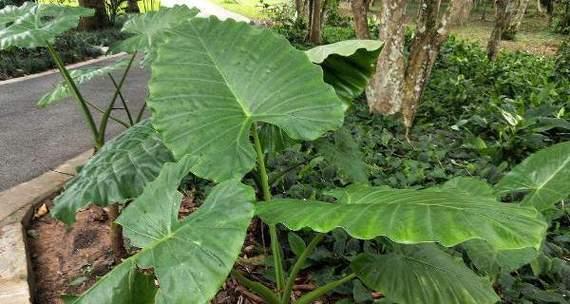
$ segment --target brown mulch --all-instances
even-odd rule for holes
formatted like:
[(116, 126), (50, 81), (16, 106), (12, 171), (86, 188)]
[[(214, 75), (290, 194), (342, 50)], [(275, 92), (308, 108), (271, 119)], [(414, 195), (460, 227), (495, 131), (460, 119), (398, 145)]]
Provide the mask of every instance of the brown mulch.
[[(77, 213), (76, 221), (71, 227), (67, 227), (61, 222), (56, 220), (48, 214), (53, 202), (49, 199), (40, 204), (34, 213), (34, 218), (27, 229), (28, 239), (28, 247), (30, 251), (35, 287), (34, 303), (41, 304), (62, 304), (61, 295), (79, 295), (94, 284), (96, 280), (112, 269), (114, 265), (110, 235), (110, 221), (105, 209), (95, 206), (90, 207)], [(229, 303), (252, 304), (260, 304), (264, 301), (230, 278), (226, 282), (216, 297), (212, 300), (213, 304)], [(256, 237), (259, 230), (259, 222), (254, 222), (250, 228), (239, 263), (247, 264), (253, 261), (258, 264), (263, 260), (260, 238)], [(198, 208), (193, 200), (193, 194), (188, 191), (183, 199), (178, 218), (183, 218)], [(263, 268), (258, 265), (249, 265), (241, 268), (249, 272), (254, 272)]]

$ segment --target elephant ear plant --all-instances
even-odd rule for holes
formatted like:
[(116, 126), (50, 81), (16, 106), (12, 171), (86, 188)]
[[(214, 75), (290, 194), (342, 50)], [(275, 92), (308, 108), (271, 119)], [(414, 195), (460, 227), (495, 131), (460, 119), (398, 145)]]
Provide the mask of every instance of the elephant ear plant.
[[(532, 205), (506, 204), (498, 201), (491, 186), (474, 185), (475, 181), (455, 181), (442, 186), (419, 190), (372, 187), (362, 184), (332, 190), (336, 198), (335, 203), (312, 200), (273, 199), (266, 163), (266, 153), (279, 153), (272, 137), (294, 142), (315, 140), (342, 126), (347, 104), (338, 97), (357, 91), (341, 84), (339, 70), (349, 73), (351, 65), (336, 70), (339, 77), (326, 77), (332, 70), (321, 61), (292, 47), (285, 39), (267, 30), (228, 20), (190, 18), (168, 29), (163, 42), (150, 46), (152, 74), (148, 104), (152, 111), (151, 125), (147, 122), (135, 133), (132, 128), (107, 146), (109, 151), (120, 151), (126, 157), (141, 155), (130, 164), (114, 163), (113, 158), (103, 159), (103, 150), (82, 171), (63, 195), (70, 191), (70, 197), (56, 201), (56, 217), (70, 220), (74, 212), (107, 191), (117, 199), (124, 197), (134, 198), (117, 219), (130, 243), (140, 250), (117, 266), (82, 295), (68, 299), (68, 303), (209, 303), (229, 274), (268, 303), (311, 303), (339, 286), (356, 278), (399, 303), (495, 303), (498, 299), (490, 284), (451, 255), (454, 248), (472, 241), (481, 242), (492, 251), (504, 254), (527, 250), (534, 254), (540, 250), (547, 226), (540, 213)], [(321, 286), (297, 299), (291, 294), (295, 279), (325, 234), (339, 228), (360, 240), (381, 239), (388, 245), (383, 252), (364, 253), (356, 258), (340, 279)], [(250, 223), (256, 215), (269, 226), (275, 285), (270, 286), (251, 280), (246, 273), (234, 267)], [(182, 197), (178, 189), (181, 181), (189, 173), (216, 183), (198, 210), (182, 220), (177, 217)], [(297, 260), (286, 269), (279, 236), (283, 229), (315, 231), (313, 239), (305, 247), (297, 239)], [(156, 176), (122, 175), (126, 168), (145, 168), (148, 161)], [(247, 173), (257, 177), (257, 190), (242, 181)], [(352, 50), (335, 58), (350, 57), (359, 52), (361, 42), (353, 42)], [(259, 134), (270, 125), (272, 132), (265, 132), (265, 147)], [(81, 204), (74, 204), (73, 195), (80, 197)], [(100, 162), (101, 170), (96, 170), (96, 161)], [(369, 53), (379, 50), (377, 44)]]

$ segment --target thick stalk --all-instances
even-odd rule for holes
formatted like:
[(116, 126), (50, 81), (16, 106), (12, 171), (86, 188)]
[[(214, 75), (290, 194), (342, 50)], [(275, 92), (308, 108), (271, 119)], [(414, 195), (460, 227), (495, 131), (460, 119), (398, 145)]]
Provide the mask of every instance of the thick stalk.
[[(278, 294), (279, 294), (283, 291), (284, 285), (284, 274), (280, 246), (277, 234), (277, 230), (275, 225), (269, 225), (270, 238), (271, 242), (271, 247), (273, 258)], [(270, 186), (269, 185), (267, 171), (266, 169), (264, 155), (258, 133), (256, 124), (254, 123), (252, 127), (252, 131), (257, 155), (258, 170), (261, 180), (263, 196), (263, 200), (267, 202), (271, 200)]]
[(279, 300), (276, 294), (268, 288), (260, 283), (249, 280), (236, 270), (232, 270), (232, 277), (237, 280), (240, 284), (262, 297), (267, 303), (272, 304), (280, 304)]
[(99, 135), (95, 122), (91, 113), (88, 108), (87, 103), (80, 92), (75, 83), (73, 79), (70, 75), (60, 57), (51, 44), (48, 43), (47, 46), (48, 51), (67, 84), (71, 89), (78, 102), (87, 122), (87, 124), (91, 131), (96, 149), (101, 147), (97, 147), (97, 143)]
[(111, 102), (108, 106), (103, 115), (100, 122), (99, 132), (99, 136), (97, 140), (99, 148), (103, 146), (105, 142), (105, 137), (106, 129), (112, 111), (114, 107), (115, 101), (116, 103), (116, 98), (111, 101)]
[(119, 214), (119, 206), (117, 202), (109, 207), (108, 215), (112, 222), (111, 225), (111, 246), (114, 258), (116, 264), (120, 263), (122, 258), (126, 256), (126, 252), (124, 246), (122, 231), (122, 227), (117, 223), (115, 221)]
[(306, 259), (310, 256), (320, 241), (324, 238), (325, 234), (319, 234), (313, 238), (309, 244), (298, 258), (294, 265), (289, 273), (289, 276), (285, 286), (283, 295), (281, 303), (285, 304), (289, 303), (293, 286), (296, 278), (305, 263)]
[(300, 298), (295, 304), (310, 304), (335, 288), (351, 280), (357, 276), (353, 273), (348, 275), (341, 279), (334, 281), (316, 289)]
[[(91, 107), (98, 112), (102, 114), (106, 113), (104, 112), (106, 111), (102, 109), (96, 105), (87, 101), (86, 100), (86, 104)], [(125, 122), (111, 115), (110, 114), (109, 118), (114, 121), (122, 125), (126, 128), (129, 128), (129, 125)]]

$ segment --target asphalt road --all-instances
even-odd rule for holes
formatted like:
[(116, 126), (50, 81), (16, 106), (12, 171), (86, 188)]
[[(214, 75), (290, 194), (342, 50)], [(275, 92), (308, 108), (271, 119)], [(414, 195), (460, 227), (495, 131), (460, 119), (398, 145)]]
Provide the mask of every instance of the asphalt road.
[[(17, 184), (34, 178), (92, 147), (92, 137), (77, 104), (74, 100), (69, 99), (42, 109), (36, 106), (37, 100), (53, 87), (61, 80), (60, 75), (56, 73), (11, 83), (0, 84), (0, 192)], [(148, 72), (139, 68), (137, 63), (130, 71), (123, 88), (123, 93), (130, 107), (138, 110), (143, 104), (147, 92)], [(81, 91), (87, 100), (101, 107), (105, 106), (113, 96), (113, 84), (107, 77), (94, 80), (80, 87)], [(117, 123), (110, 121), (106, 137), (110, 138), (122, 132), (125, 128)], [(103, 66), (118, 59), (114, 58), (87, 66)], [(126, 120), (124, 111), (116, 110), (113, 115)], [(114, 73), (115, 79), (120, 79), (121, 71)]]
[[(59, 73), (14, 82), (4, 83), (0, 82), (0, 191), (4, 190), (40, 175), (92, 147), (92, 137), (76, 102), (69, 99), (43, 109), (36, 107), (37, 100), (52, 88), (61, 80)], [(137, 64), (131, 71), (124, 86), (123, 93), (132, 108), (139, 110), (147, 93), (148, 72), (140, 69)], [(178, 4), (184, 4), (190, 7), (194, 6), (200, 9), (200, 16), (216, 15), (220, 19), (232, 18), (241, 21), (250, 22), (246, 18), (205, 0), (163, 0), (162, 5), (169, 7)], [(113, 93), (113, 86), (109, 78), (100, 78), (81, 86), (80, 90), (89, 101), (103, 108), (109, 101)], [(111, 121), (107, 131), (107, 138), (111, 138), (124, 130), (121, 125)], [(127, 119), (122, 111), (115, 111), (114, 115), (125, 120)], [(106, 65), (116, 59), (96, 63), (90, 66)], [(114, 73), (115, 79), (119, 79), (120, 72)]]

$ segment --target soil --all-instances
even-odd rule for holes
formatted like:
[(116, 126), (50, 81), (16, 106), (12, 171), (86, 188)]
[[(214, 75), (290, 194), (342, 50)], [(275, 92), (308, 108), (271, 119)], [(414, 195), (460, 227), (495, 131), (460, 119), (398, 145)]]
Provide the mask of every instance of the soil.
[[(105, 209), (95, 206), (90, 207), (77, 213), (76, 221), (73, 226), (67, 227), (61, 222), (56, 220), (49, 215), (49, 209), (53, 206), (52, 200), (48, 199), (38, 206), (34, 212), (34, 218), (27, 229), (28, 239), (28, 247), (31, 258), (35, 290), (34, 303), (41, 304), (63, 304), (62, 295), (76, 295), (82, 293), (94, 284), (96, 280), (112, 269), (114, 265), (114, 261), (111, 248), (110, 229), (111, 222)], [(223, 303), (258, 304), (264, 303), (260, 298), (249, 292), (230, 277), (212, 302), (214, 304)], [(240, 259), (241, 269), (260, 277), (256, 272), (263, 268), (258, 265), (250, 266), (249, 261), (263, 261), (262, 248), (257, 239), (258, 224), (254, 221), (248, 234)], [(182, 203), (179, 214), (180, 219), (186, 216), (197, 208), (191, 194), (187, 194)]]

